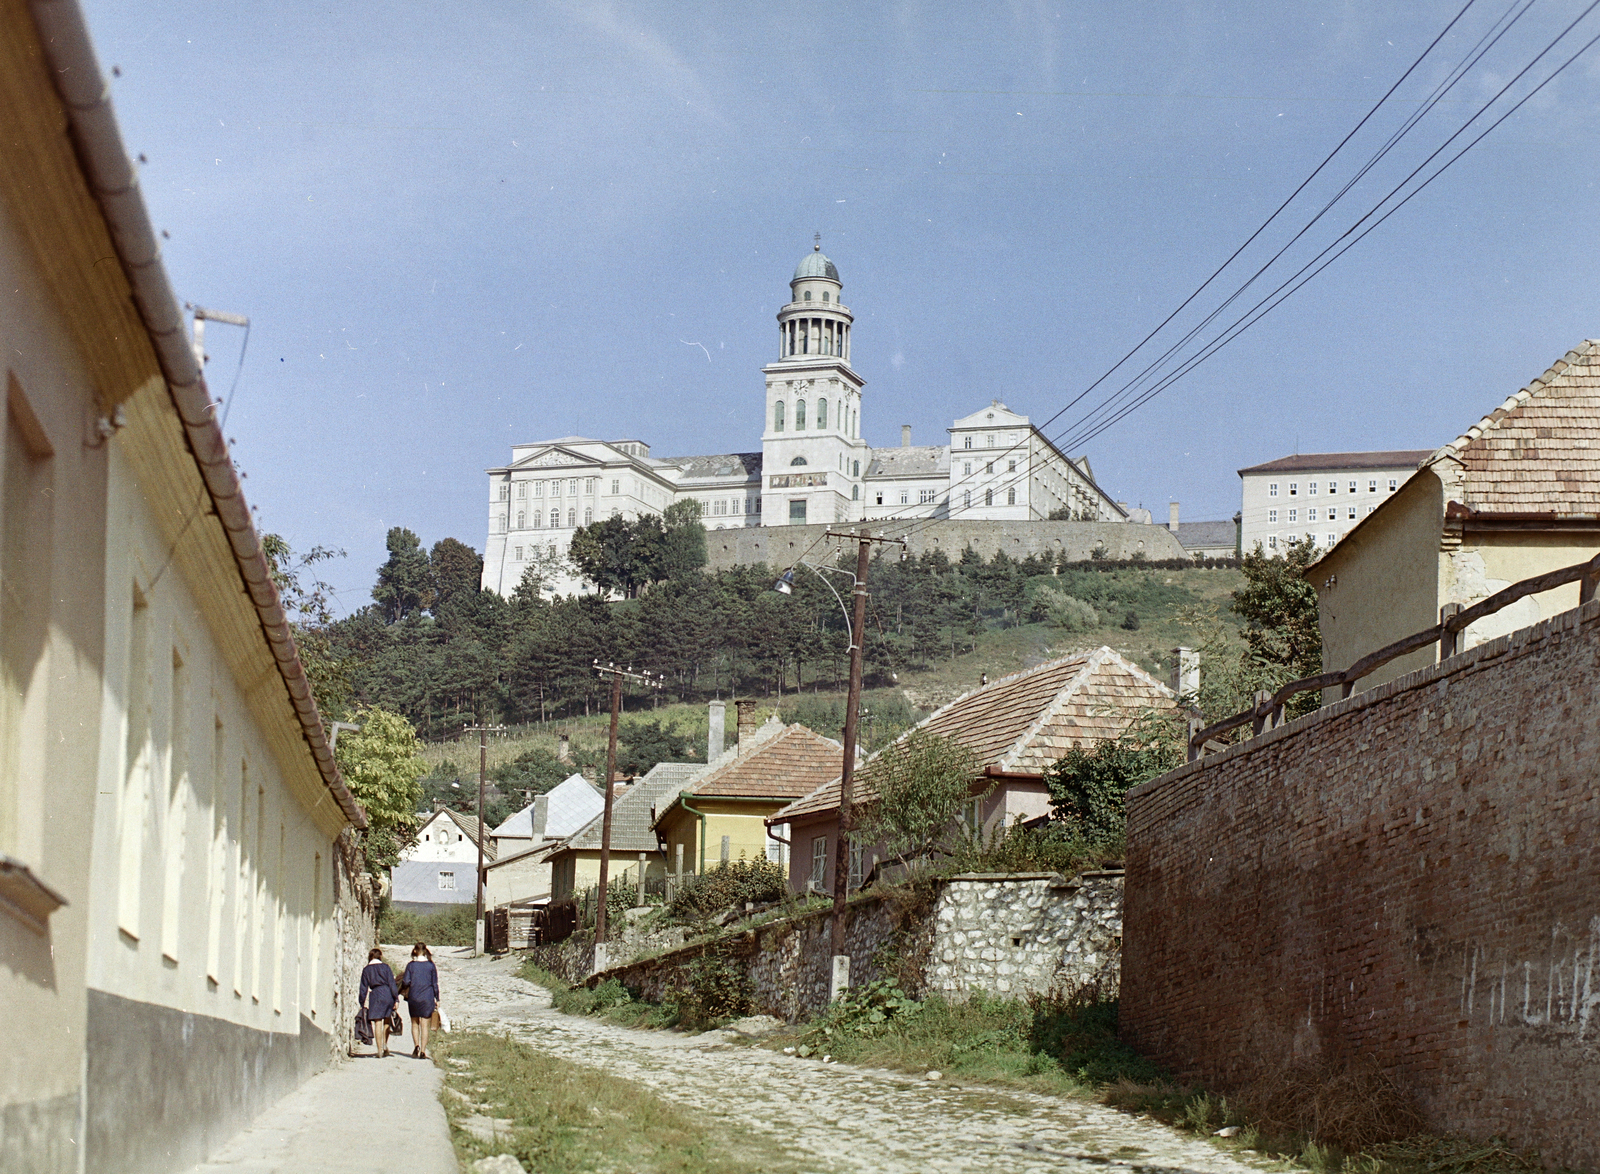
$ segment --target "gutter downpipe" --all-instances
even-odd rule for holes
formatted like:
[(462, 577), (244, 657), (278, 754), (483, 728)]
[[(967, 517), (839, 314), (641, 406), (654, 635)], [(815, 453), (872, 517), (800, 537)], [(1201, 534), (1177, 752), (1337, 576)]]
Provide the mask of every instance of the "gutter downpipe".
[(136, 173), (125, 152), (106, 84), (97, 62), (82, 12), (74, 0), (30, 0), (29, 7), (55, 87), (67, 114), (70, 135), (80, 167), (113, 240), (119, 265), (128, 283), (215, 514), (222, 525), (243, 584), (255, 610), (306, 741), (328, 793), (354, 828), (365, 829), (367, 818), (340, 775), (291, 632), (201, 370), (195, 356), (138, 185)]
[(706, 813), (695, 808), (690, 804), (691, 792), (681, 791), (679, 797), (679, 803), (688, 811), (698, 817), (700, 828), (700, 844), (695, 875), (704, 875), (705, 871), (706, 831)]

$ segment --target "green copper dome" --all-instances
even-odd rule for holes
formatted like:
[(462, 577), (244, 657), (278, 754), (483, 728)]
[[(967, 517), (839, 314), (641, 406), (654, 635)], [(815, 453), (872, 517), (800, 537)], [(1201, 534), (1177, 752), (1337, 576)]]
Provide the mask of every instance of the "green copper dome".
[(839, 272), (833, 262), (820, 252), (820, 245), (810, 254), (805, 255), (796, 267), (794, 281), (810, 278), (825, 278), (840, 282)]

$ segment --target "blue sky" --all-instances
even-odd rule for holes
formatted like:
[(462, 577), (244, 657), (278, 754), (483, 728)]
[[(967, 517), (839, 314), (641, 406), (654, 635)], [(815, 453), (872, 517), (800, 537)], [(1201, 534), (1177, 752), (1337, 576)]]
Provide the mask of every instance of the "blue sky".
[[(233, 5), (88, 0), (85, 7), (130, 153), (146, 155), (141, 182), (181, 298), (253, 320), (242, 368), (237, 329), (211, 325), (209, 381), (218, 395), (239, 380), (226, 422), (263, 528), (350, 553), (330, 574), (345, 610), (364, 604), (390, 525), (484, 546), (487, 467), (505, 461), (511, 443), (569, 434), (645, 439), (656, 456), (750, 450), (760, 445), (764, 363), (775, 357), (775, 318), (794, 265), (820, 231), (856, 317), (853, 363), (866, 379), (863, 432), (872, 443), (940, 442), (948, 422), (996, 398), (1042, 422), (1090, 384), (1192, 291), (1298, 185), (1461, 8), (1452, 3), (712, 5), (674, 4)], [(1593, 272), (1600, 89), (1596, 48), (1294, 298), (1152, 402), (1083, 446), (1109, 493), (1158, 511), (1178, 499), (1186, 519), (1229, 517), (1238, 506), (1238, 468), (1295, 452), (1434, 447), (1448, 441), (1600, 326), (1600, 289)], [(1583, 10), (1580, 3), (1541, 0), (1346, 201), (1364, 211)], [(1260, 244), (1285, 241), (1508, 8), (1484, 0)], [(1548, 60), (1553, 66), (1600, 29), (1596, 13)], [(1329, 241), (1340, 206), (1306, 240)]]

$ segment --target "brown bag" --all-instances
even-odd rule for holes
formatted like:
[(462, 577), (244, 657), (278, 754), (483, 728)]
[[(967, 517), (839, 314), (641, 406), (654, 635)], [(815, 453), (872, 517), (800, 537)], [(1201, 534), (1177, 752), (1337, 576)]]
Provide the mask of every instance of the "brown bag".
[(399, 1036), (404, 1034), (404, 1025), (403, 1020), (397, 1008), (391, 1012), (388, 1021), (389, 1030), (392, 1035)]
[(429, 1019), (430, 1028), (437, 1031), (440, 1027), (440, 1011), (436, 1008)]

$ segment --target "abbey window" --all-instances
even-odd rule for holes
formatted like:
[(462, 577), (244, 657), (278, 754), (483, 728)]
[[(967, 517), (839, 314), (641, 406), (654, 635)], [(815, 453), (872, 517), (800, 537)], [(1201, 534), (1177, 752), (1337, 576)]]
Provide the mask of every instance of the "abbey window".
[(783, 401), (780, 400), (775, 403), (774, 407), (773, 428), (774, 432), (783, 432), (785, 429), (785, 406)]
[(796, 431), (803, 431), (806, 427), (806, 402), (802, 399), (796, 401), (794, 418)]
[(818, 399), (816, 427), (820, 429), (827, 429), (828, 421), (828, 404), (825, 398)]

